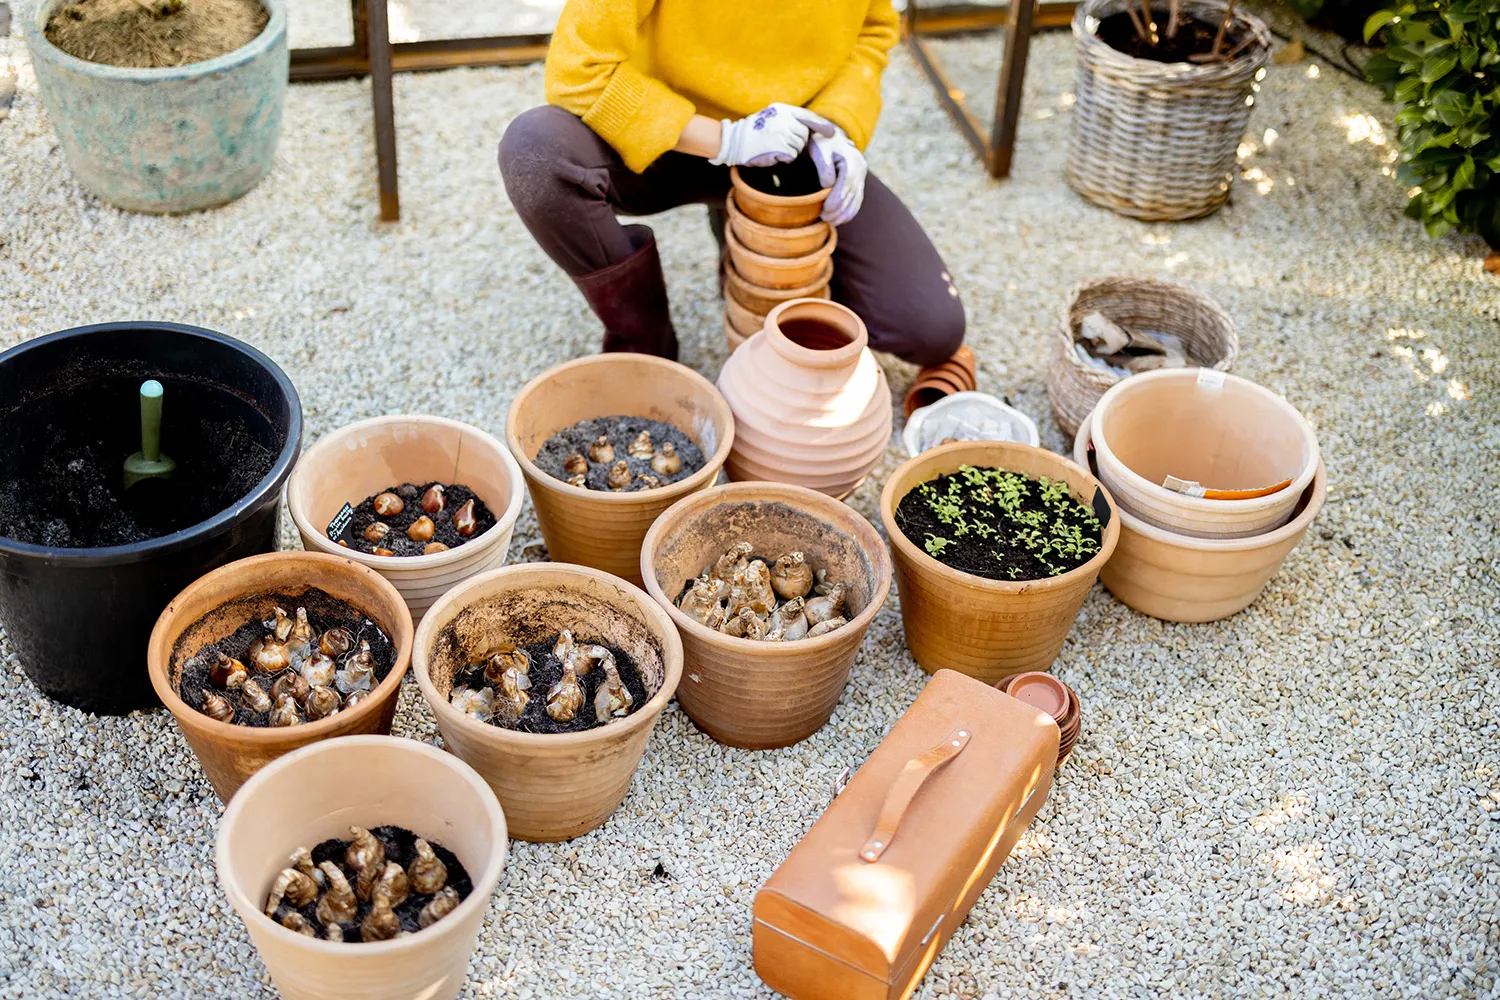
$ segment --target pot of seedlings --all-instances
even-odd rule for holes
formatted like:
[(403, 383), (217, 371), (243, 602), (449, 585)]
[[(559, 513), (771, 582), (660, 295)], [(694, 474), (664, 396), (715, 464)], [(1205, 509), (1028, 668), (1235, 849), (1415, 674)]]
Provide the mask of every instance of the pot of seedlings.
[(483, 574), (453, 589), (432, 607), (418, 631), (414, 663), (418, 683), (436, 718), (446, 746), (482, 774), (504, 806), (513, 837), (529, 841), (559, 841), (577, 837), (601, 825), (623, 801), (656, 721), (676, 690), (682, 671), (682, 644), (667, 615), (639, 588), (598, 570), (575, 565), (538, 563), (507, 567)]
[(954, 669), (991, 684), (1019, 672), (1046, 670), (1056, 657), (1090, 588), (1115, 549), (1121, 528), (1112, 498), (1094, 477), (1068, 459), (1023, 443), (974, 441), (942, 445), (906, 461), (891, 476), (881, 495), (881, 517), (891, 541), (907, 646), (924, 670)]
[[(50, 697), (90, 712), (121, 713), (157, 704), (139, 655), (164, 604), (191, 581), (227, 562), (276, 548), (279, 492), (300, 449), (302, 418), (299, 397), (287, 376), (264, 354), (231, 338), (199, 328), (159, 323), (118, 323), (69, 330), (34, 339), (0, 355), (0, 431), (9, 445), (0, 478), (0, 620), (27, 675)], [(100, 635), (126, 657), (101, 654)]]
[(21, 20), (40, 94), (78, 183), (104, 201), (131, 211), (179, 214), (233, 201), (258, 183), (274, 162), (288, 82), (287, 14), (285, 0), (39, 0)]
[(798, 486), (758, 482), (721, 486), (679, 501), (650, 528), (641, 551), (641, 568), (649, 593), (671, 617), (684, 642), (684, 680), (677, 693), (680, 705), (700, 728), (723, 744), (753, 749), (784, 747), (809, 737), (827, 722), (841, 695), (867, 629), (889, 594), (892, 571), (887, 549), (872, 525), (851, 508), (819, 492)]
[(287, 485), (288, 507), (306, 549), (345, 555), (381, 574), (397, 587), (417, 621), (440, 595), (471, 576), (503, 565), (525, 492), (520, 467), (498, 439), (466, 423), (433, 416), (398, 415), (377, 417), (353, 423), (324, 435), (299, 461)]
[(641, 354), (611, 353), (569, 361), (541, 373), (518, 392), (506, 418), (506, 443), (524, 473), (551, 560), (591, 566), (638, 584), (640, 541), (659, 514), (685, 495), (708, 488), (716, 479), (734, 443), (734, 420), (725, 398), (707, 379), (681, 364)]
[(358, 997), (362, 1000), (453, 1000), (463, 986), (467, 965), (506, 861), (507, 823), (493, 792), (470, 766), (435, 747), (412, 740), (365, 735), (321, 742), (285, 755), (249, 779), (224, 812), (217, 835), (216, 863), (220, 885), (243, 921), (282, 998), (294, 1000)]
[(328, 738), (359, 733), (389, 733), (400, 685), (410, 659), (413, 626), (405, 603), (390, 582), (348, 557), (287, 551), (253, 557), (222, 567), (193, 583), (167, 605), (151, 635), (146, 653), (151, 683), (172, 714), (222, 801), (227, 801), (250, 775), (291, 750)]
[(816, 169), (809, 156), (798, 156), (793, 162), (762, 167), (730, 167), (731, 193), (737, 207), (750, 220), (767, 226), (788, 229), (810, 226), (819, 220), (823, 204), (831, 189), (821, 187)]

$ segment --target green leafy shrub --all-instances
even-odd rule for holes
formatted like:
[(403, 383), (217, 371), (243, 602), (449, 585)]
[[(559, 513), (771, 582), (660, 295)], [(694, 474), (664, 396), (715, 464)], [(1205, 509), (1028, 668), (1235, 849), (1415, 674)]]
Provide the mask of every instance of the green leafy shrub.
[(1500, 111), (1500, 0), (1411, 0), (1371, 15), (1364, 28), (1367, 41), (1382, 33), (1387, 47), (1367, 63), (1366, 74), (1401, 107), (1395, 118), (1403, 160), (1396, 177), (1404, 185), (1418, 189), (1407, 205), (1406, 214), (1422, 222), (1430, 236), (1438, 237), (1454, 229), (1479, 233), (1493, 247), (1500, 247)]

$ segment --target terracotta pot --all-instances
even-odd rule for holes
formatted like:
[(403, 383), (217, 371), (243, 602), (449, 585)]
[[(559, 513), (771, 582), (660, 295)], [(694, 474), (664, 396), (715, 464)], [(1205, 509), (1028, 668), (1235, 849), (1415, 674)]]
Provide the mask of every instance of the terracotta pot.
[(749, 338), (737, 331), (726, 315), (724, 326), (728, 350), (732, 353), (745, 343)]
[[(1098, 458), (1099, 475), (1121, 507), (1147, 523), (1186, 536), (1232, 538), (1261, 534), (1287, 522), (1319, 465), (1319, 450), (1315, 433), (1303, 416), (1281, 396), (1248, 380), (1211, 369), (1161, 369), (1122, 380), (1104, 393), (1088, 421)], [(1242, 500), (1208, 499), (1175, 492), (1160, 485), (1169, 474), (1214, 489), (1255, 489), (1290, 480), (1290, 486), (1265, 496)]]
[(736, 270), (732, 259), (725, 259), (725, 283), (726, 299), (732, 299), (751, 312), (763, 315), (784, 301), (800, 298), (830, 298), (829, 285), (833, 269), (831, 259), (826, 261), (821, 271), (808, 283), (800, 287), (787, 289), (770, 289), (751, 283)]
[(831, 229), (829, 239), (818, 249), (800, 257), (782, 258), (769, 256), (748, 250), (739, 241), (733, 229), (729, 227), (724, 234), (730, 258), (739, 274), (750, 282), (766, 288), (779, 289), (797, 288), (816, 280), (831, 261), (831, 256), (837, 245), (837, 231)]
[(730, 173), (733, 196), (739, 209), (749, 218), (764, 225), (785, 228), (808, 226), (820, 218), (823, 203), (832, 189), (828, 188), (807, 195), (792, 197), (780, 196), (764, 193), (752, 187), (744, 181), (738, 167), (731, 167)]
[[(415, 674), (448, 748), (479, 771), (503, 804), (513, 837), (529, 841), (557, 841), (575, 838), (601, 825), (623, 801), (657, 718), (673, 696), (682, 674), (683, 647), (670, 619), (638, 588), (608, 574), (582, 566), (538, 563), (512, 566), (487, 573), (455, 588), (434, 606), (418, 631), (414, 656)], [(580, 640), (605, 641), (627, 652), (640, 670), (650, 700), (620, 721), (580, 733), (543, 734), (514, 731), (478, 721), (450, 706), (453, 676), (507, 640), (522, 646), (549, 639), (565, 628), (573, 629)]]
[[(295, 467), (287, 487), (287, 505), (306, 549), (344, 556), (375, 570), (395, 585), (417, 621), (440, 595), (462, 580), (504, 563), (524, 493), (520, 468), (498, 439), (469, 424), (434, 416), (392, 415), (358, 421), (325, 434)], [(345, 503), (353, 505), (385, 488), (407, 482), (421, 485), (432, 481), (466, 485), (474, 490), (496, 516), (496, 524), (464, 545), (436, 554), (406, 557), (373, 555), (340, 546), (328, 538), (326, 528)]]
[[(651, 527), (641, 552), (641, 569), (650, 595), (666, 610), (682, 635), (685, 659), (684, 679), (677, 696), (680, 705), (700, 728), (721, 743), (752, 749), (782, 747), (801, 741), (824, 725), (838, 702), (867, 629), (888, 595), (892, 571), (886, 548), (872, 525), (851, 508), (822, 494), (802, 487), (757, 482), (721, 486), (678, 502)], [(812, 567), (826, 569), (830, 579), (850, 585), (848, 625), (822, 636), (790, 642), (766, 642), (728, 636), (704, 626), (677, 609), (674, 602), (689, 579), (697, 576), (734, 542), (750, 541), (757, 555), (774, 558), (793, 550), (803, 551)]]
[(759, 331), (764, 324), (765, 314), (753, 312), (742, 305), (731, 296), (725, 296), (725, 311), (726, 319), (734, 330), (744, 339)]
[[(1100, 573), (1100, 581), (1119, 601), (1140, 612), (1163, 620), (1194, 623), (1219, 620), (1235, 614), (1252, 604), (1278, 571), (1285, 558), (1297, 546), (1324, 504), (1327, 488), (1327, 471), (1320, 462), (1312, 483), (1300, 494), (1291, 521), (1273, 530), (1252, 537), (1203, 539), (1174, 533), (1152, 526), (1122, 508), (1119, 512), (1121, 539), (1113, 556)], [(1091, 463), (1089, 422), (1083, 422), (1075, 439), (1074, 457), (1080, 464)]]
[[(771, 311), (761, 332), (732, 354), (721, 371), (718, 384), (734, 413), (737, 437), (726, 467), (735, 480), (769, 480), (806, 486), (839, 498), (850, 493), (865, 477), (882, 456), (891, 433), (892, 409), (884, 372), (868, 349), (865, 325), (847, 308), (828, 301), (805, 299), (783, 303)], [(800, 343), (783, 332), (782, 323), (811, 320), (823, 325), (827, 335), (815, 340), (797, 333)]]
[[(712, 486), (736, 439), (733, 415), (723, 396), (707, 379), (681, 364), (642, 354), (614, 353), (578, 359), (555, 366), (533, 379), (515, 397), (507, 415), (506, 442), (527, 480), (538, 520), (551, 560), (592, 566), (638, 584), (640, 543), (655, 517), (683, 496)], [(675, 425), (695, 441), (705, 455), (705, 466), (686, 478), (658, 489), (617, 493), (572, 486), (539, 470), (533, 459), (548, 438), (584, 419), (621, 414), (665, 421)]]
[[(335, 997), (358, 997), (362, 1000), (453, 1000), (464, 983), (466, 968), (507, 858), (507, 822), (492, 792), (474, 770), (453, 756), (421, 742), (384, 736), (355, 736), (306, 747), (267, 766), (243, 786), (220, 820), (215, 852), (219, 883), (243, 921), (283, 1000), (324, 1000)], [(292, 851), (336, 837), (347, 838), (349, 826), (399, 825), (454, 852), (472, 880), (474, 890), (446, 917), (420, 932), (383, 942), (334, 942), (302, 936), (267, 917), (261, 908), (274, 880)]]
[(749, 218), (738, 206), (732, 193), (726, 200), (728, 222), (739, 242), (748, 250), (771, 257), (786, 258), (800, 257), (818, 250), (832, 237), (832, 226), (820, 220), (807, 225), (791, 228), (767, 225)]
[[(1012, 442), (970, 441), (939, 446), (906, 461), (892, 473), (881, 495), (881, 516), (891, 543), (908, 648), (923, 670), (954, 669), (991, 684), (1017, 673), (1044, 670), (1054, 661), (1089, 590), (1114, 551), (1121, 529), (1112, 498), (1093, 476), (1069, 460), (1038, 447)], [(1104, 528), (1100, 552), (1085, 564), (1057, 577), (1012, 582), (984, 579), (946, 566), (908, 539), (895, 522), (895, 508), (909, 491), (941, 474), (954, 472), (965, 464), (1006, 470), (1067, 483), (1075, 497), (1098, 511)]]
[[(401, 681), (410, 661), (413, 627), (407, 605), (390, 582), (346, 556), (301, 552), (280, 552), (255, 556), (230, 563), (196, 580), (173, 599), (158, 618), (147, 646), (148, 673), (156, 693), (174, 717), (220, 799), (227, 802), (244, 781), (271, 761), (297, 748), (336, 736), (390, 732)], [(271, 593), (297, 595), (315, 587), (354, 606), (383, 630), (396, 650), (396, 662), (383, 681), (357, 706), (321, 720), (280, 728), (258, 728), (218, 722), (186, 703), (176, 691), (184, 664), (206, 646), (230, 635), (252, 618), (271, 618), (274, 605)]]

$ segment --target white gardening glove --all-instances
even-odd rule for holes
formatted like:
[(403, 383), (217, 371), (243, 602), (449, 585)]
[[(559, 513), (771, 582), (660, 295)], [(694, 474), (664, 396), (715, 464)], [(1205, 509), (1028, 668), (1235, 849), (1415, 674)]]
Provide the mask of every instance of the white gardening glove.
[(862, 205), (865, 183), (868, 170), (864, 156), (841, 128), (835, 126), (831, 134), (817, 134), (812, 137), (810, 154), (818, 173), (820, 185), (832, 188), (823, 205), (820, 218), (835, 226), (843, 225), (854, 218)]
[(778, 102), (752, 115), (737, 121), (723, 119), (720, 152), (708, 162), (718, 165), (758, 167), (790, 162), (805, 148), (812, 132), (831, 136), (837, 127), (826, 119), (802, 108)]

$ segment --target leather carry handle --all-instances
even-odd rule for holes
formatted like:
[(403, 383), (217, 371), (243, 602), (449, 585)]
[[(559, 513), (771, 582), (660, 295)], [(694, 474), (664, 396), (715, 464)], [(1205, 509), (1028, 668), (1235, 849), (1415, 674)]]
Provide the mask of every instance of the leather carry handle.
[(880, 812), (874, 831), (859, 853), (860, 859), (868, 863), (876, 862), (890, 845), (904, 816), (912, 801), (928, 778), (940, 768), (954, 758), (967, 746), (971, 735), (968, 729), (960, 727), (938, 745), (907, 762), (892, 785)]

